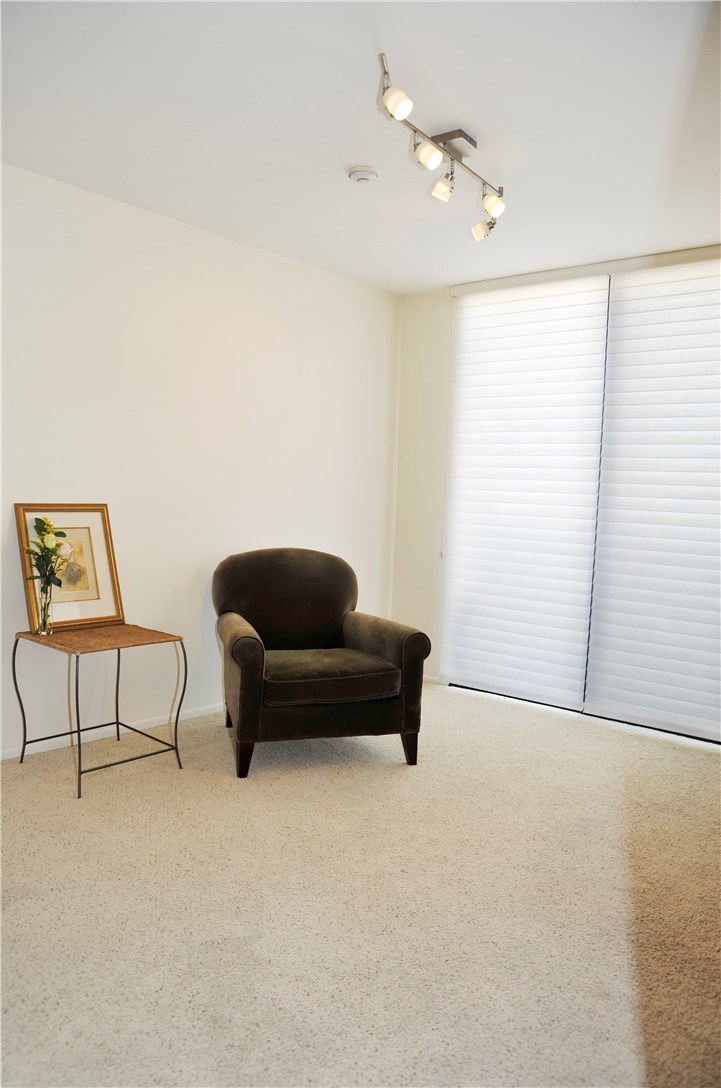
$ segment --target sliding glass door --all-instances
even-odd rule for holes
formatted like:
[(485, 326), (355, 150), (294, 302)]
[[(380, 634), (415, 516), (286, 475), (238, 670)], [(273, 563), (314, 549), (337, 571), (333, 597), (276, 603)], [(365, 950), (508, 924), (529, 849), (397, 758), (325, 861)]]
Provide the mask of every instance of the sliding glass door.
[(442, 676), (450, 682), (591, 713), (712, 738), (718, 737), (718, 416), (719, 302), (717, 265), (698, 265), (489, 292), (459, 299), (447, 534)]

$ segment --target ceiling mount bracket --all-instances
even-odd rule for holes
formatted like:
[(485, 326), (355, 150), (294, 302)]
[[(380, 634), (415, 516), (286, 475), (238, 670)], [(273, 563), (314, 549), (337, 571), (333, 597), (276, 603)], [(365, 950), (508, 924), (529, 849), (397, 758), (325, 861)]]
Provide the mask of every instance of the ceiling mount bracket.
[(477, 152), (477, 141), (463, 130), (459, 128), (454, 130), (432, 136), (431, 138), (434, 143), (447, 148), (449, 156), (457, 161), (474, 154)]

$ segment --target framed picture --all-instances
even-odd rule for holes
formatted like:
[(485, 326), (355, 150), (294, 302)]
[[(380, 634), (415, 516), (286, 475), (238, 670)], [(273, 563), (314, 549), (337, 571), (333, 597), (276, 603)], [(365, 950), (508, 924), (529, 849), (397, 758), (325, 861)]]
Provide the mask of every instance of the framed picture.
[(28, 616), (31, 630), (37, 629), (39, 610), (39, 582), (30, 578), (36, 573), (26, 549), (37, 537), (35, 522), (37, 518), (47, 518), (57, 530), (64, 534), (64, 542), (73, 550), (57, 574), (61, 584), (53, 588), (52, 611), (54, 629), (124, 623), (124, 618), (116, 567), (107, 504), (15, 504), (15, 511)]

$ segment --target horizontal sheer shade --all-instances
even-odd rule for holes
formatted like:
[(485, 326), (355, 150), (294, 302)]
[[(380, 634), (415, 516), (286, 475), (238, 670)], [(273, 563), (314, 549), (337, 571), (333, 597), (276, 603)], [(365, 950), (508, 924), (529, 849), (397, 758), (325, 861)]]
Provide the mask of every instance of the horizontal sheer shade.
[(708, 639), (716, 638), (718, 630), (715, 611), (712, 604), (705, 611), (697, 611), (692, 618), (683, 612), (682, 606), (651, 601), (639, 591), (634, 594), (629, 593), (625, 605), (615, 602), (612, 608), (605, 607), (597, 602), (594, 617), (596, 628), (593, 635), (594, 640), (615, 632), (627, 638), (634, 638), (638, 641), (644, 631), (651, 642), (653, 632), (662, 631), (668, 634), (678, 632), (684, 636), (676, 641), (685, 644), (685, 636), (690, 634)]
[[(469, 607), (475, 609), (482, 608), (490, 625), (497, 629), (505, 624), (524, 624), (529, 628), (544, 622), (544, 617), (554, 616), (567, 618), (569, 627), (579, 626), (573, 620), (587, 622), (587, 615), (578, 603), (573, 584), (549, 606), (547, 586), (540, 585), (530, 590), (526, 585), (519, 585), (522, 595), (513, 593), (514, 582), (509, 578), (505, 580), (499, 579), (495, 593), (481, 590), (471, 583), (464, 582), (456, 588), (463, 592)], [(448, 624), (458, 630), (466, 625), (470, 631), (475, 628), (463, 623), (462, 615), (455, 624)], [(556, 637), (554, 632), (547, 637)]]
[[(689, 708), (685, 700), (656, 699), (652, 723), (644, 720), (648, 715), (646, 694), (628, 688), (616, 701), (609, 694), (595, 700), (593, 710), (587, 711), (595, 716), (660, 728), (672, 732), (680, 732), (679, 719), (685, 717)], [(706, 707), (695, 709), (693, 731), (688, 726), (682, 735), (693, 735), (701, 739), (718, 740), (718, 717)]]
[(611, 288), (603, 451), (599, 504), (598, 535), (585, 707), (587, 711), (719, 740), (719, 494), (718, 449), (720, 331), (718, 278), (702, 265), (613, 277)]
[(639, 645), (628, 627), (616, 626), (609, 620), (606, 634), (597, 636), (596, 645), (599, 652), (608, 651), (619, 656), (622, 661), (666, 658), (670, 661), (686, 661), (691, 666), (716, 666), (721, 646), (717, 637), (717, 632), (707, 631), (694, 637), (688, 633), (683, 648), (678, 648), (674, 630), (668, 631), (646, 628), (644, 643)]
[[(534, 616), (533, 604), (513, 609), (504, 598), (481, 597), (476, 603), (482, 608), (487, 622), (481, 638), (478, 634), (477, 625), (458, 623), (452, 626), (453, 636), (459, 653), (466, 654), (471, 650), (476, 653), (482, 647), (485, 654), (491, 646), (495, 653), (502, 651), (506, 656), (511, 650), (515, 652), (523, 647), (538, 650), (538, 659), (547, 659), (547, 651), (551, 651), (557, 660), (577, 663), (578, 656), (576, 646), (569, 647), (567, 634), (569, 630), (584, 631), (584, 618), (576, 614), (574, 623), (573, 609), (562, 611), (559, 607), (549, 614), (540, 608)], [(549, 626), (560, 618), (564, 616), (567, 621), (562, 632), (552, 632), (549, 636)]]
[(447, 680), (477, 688), (712, 739), (719, 738), (719, 386), (719, 268), (714, 262), (600, 277), (469, 294), (458, 302), (441, 670)]
[(580, 709), (583, 689), (597, 498), (608, 292), (606, 276), (562, 285), (548, 285), (469, 296), (459, 302), (449, 495), (442, 673), (450, 682)]
[[(489, 552), (481, 572), (470, 571), (466, 574), (460, 566), (454, 577), (448, 577), (447, 588), (468, 595), (469, 601), (509, 599), (509, 593), (523, 589), (530, 606), (534, 602), (540, 602), (544, 607), (554, 612), (560, 603), (565, 608), (574, 604), (576, 591), (574, 583), (582, 579), (589, 556), (581, 554), (569, 567), (567, 584), (558, 594), (558, 603), (548, 604), (548, 583), (555, 580), (557, 565), (550, 557), (534, 553), (523, 566), (521, 571), (519, 563), (514, 571), (509, 563), (504, 563), (503, 551), (494, 552)], [(494, 575), (494, 585), (488, 586), (488, 574)]]

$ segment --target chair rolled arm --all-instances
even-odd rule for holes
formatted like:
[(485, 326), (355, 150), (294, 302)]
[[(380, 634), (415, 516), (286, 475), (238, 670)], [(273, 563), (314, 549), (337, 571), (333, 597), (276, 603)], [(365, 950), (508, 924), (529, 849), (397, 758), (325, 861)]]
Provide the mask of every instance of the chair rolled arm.
[(244, 741), (256, 741), (259, 735), (264, 669), (265, 650), (262, 640), (250, 623), (237, 613), (227, 612), (218, 617), (216, 629), (224, 649), (224, 687), (226, 707), (237, 733), (238, 739)]
[(402, 670), (412, 660), (423, 662), (431, 652), (430, 640), (424, 633), (417, 629), (386, 619), (352, 611), (345, 614), (343, 625), (344, 644), (348, 647), (379, 656), (391, 662)]
[(265, 650), (260, 636), (250, 623), (237, 613), (228, 612), (221, 615), (217, 622), (217, 631), (225, 650), (231, 655), (238, 665), (252, 667), (254, 663), (260, 665), (261, 676), (263, 671)]
[(343, 625), (344, 642), (347, 647), (382, 657), (401, 669), (401, 696), (404, 706), (404, 721), (402, 732), (418, 732), (420, 727), (423, 663), (430, 653), (432, 646), (427, 635), (419, 630), (382, 618), (352, 611), (345, 614)]

